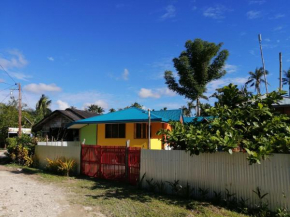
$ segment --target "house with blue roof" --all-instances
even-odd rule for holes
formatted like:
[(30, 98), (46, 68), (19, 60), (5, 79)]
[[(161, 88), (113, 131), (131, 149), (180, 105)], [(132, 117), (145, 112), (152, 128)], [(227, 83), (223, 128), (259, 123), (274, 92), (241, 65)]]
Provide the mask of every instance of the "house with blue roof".
[[(162, 136), (155, 135), (161, 129), (171, 129), (169, 122), (172, 121), (179, 121), (183, 123), (184, 119), (181, 109), (173, 110), (149, 111), (151, 112), (134, 107), (130, 108), (126, 109), (89, 118), (76, 121), (68, 125), (68, 129), (80, 129), (80, 141), (87, 145), (116, 146), (125, 146), (127, 141), (130, 140), (130, 147), (139, 147), (145, 149), (164, 149), (161, 140)], [(150, 128), (148, 127), (150, 121)]]

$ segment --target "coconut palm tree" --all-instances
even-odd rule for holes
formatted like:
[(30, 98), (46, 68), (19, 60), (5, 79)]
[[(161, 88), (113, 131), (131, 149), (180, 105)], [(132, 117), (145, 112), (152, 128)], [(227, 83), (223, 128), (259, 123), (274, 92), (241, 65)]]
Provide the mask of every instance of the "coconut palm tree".
[[(261, 68), (256, 68), (255, 72), (250, 71), (249, 73), (250, 77), (249, 77), (247, 82), (244, 84), (248, 85), (249, 83), (250, 87), (254, 87), (253, 86), (255, 87), (255, 92), (256, 90), (257, 94), (261, 94), (261, 90), (260, 87), (262, 83), (266, 84), (266, 81), (262, 78), (264, 75), (262, 66)], [(265, 71), (266, 75), (270, 73), (267, 70)]]
[(282, 78), (283, 85), (288, 85), (289, 91), (289, 93), (288, 93), (290, 97), (290, 67), (286, 72), (284, 69), (284, 76), (286, 77)]
[(40, 119), (44, 118), (46, 116), (52, 112), (50, 108), (49, 108), (51, 104), (52, 101), (50, 100), (49, 99), (46, 95), (42, 94), (39, 100), (36, 105), (36, 112)]
[(104, 113), (104, 109), (101, 107), (97, 105), (93, 104), (92, 104), (88, 106), (86, 110), (92, 112), (99, 114), (103, 114)]
[(111, 113), (117, 111), (113, 108), (109, 109), (109, 112)]
[(192, 115), (192, 109), (194, 109), (196, 107), (193, 103), (193, 101), (189, 101), (188, 103), (187, 101), (187, 106), (182, 106), (181, 108), (183, 112), (183, 115), (187, 117), (191, 117)]

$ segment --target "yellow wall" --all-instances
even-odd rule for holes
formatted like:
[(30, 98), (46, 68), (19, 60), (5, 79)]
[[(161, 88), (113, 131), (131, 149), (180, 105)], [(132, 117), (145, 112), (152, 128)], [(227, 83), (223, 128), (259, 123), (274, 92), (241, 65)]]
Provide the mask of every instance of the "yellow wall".
[[(117, 138), (119, 139), (113, 138), (105, 138), (105, 124), (98, 124), (98, 128), (97, 143), (98, 145), (107, 146), (125, 146), (127, 140), (130, 140), (130, 147), (139, 147), (144, 149), (148, 149), (148, 139), (135, 139), (134, 136), (134, 123), (127, 123), (126, 126), (126, 138)], [(151, 135), (151, 149), (160, 149), (162, 148), (162, 144), (161, 142), (156, 135), (156, 133), (161, 127), (162, 129), (162, 124), (160, 123), (152, 123), (151, 128), (152, 128)]]

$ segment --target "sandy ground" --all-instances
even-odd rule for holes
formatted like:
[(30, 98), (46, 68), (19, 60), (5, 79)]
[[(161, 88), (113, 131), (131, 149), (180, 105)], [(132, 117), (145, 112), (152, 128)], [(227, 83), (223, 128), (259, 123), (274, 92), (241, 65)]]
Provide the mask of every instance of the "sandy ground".
[[(85, 207), (78, 205), (70, 205), (67, 199), (70, 196), (64, 190), (52, 184), (45, 184), (38, 181), (30, 175), (23, 174), (19, 169), (5, 167), (0, 165), (0, 217), (4, 216), (11, 217), (9, 216), (34, 217), (48, 217), (63, 216), (67, 217), (82, 216), (105, 216), (100, 213), (93, 211), (93, 208), (89, 207)], [(0, 150), (0, 158), (3, 157), (3, 152)]]

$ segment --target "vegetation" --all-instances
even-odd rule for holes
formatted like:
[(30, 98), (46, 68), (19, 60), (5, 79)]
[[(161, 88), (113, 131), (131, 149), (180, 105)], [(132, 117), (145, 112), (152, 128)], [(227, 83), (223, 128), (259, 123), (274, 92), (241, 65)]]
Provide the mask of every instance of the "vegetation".
[(42, 94), (42, 95), (36, 105), (36, 110), (37, 122), (39, 121), (48, 115), (52, 112), (50, 108), (50, 106), (52, 102), (46, 95)]
[(179, 81), (177, 82), (174, 76), (172, 71), (166, 71), (164, 76), (167, 84), (170, 89), (187, 98), (192, 101), (196, 100), (196, 104), (197, 116), (200, 116), (200, 98), (207, 99), (207, 98), (204, 94), (206, 91), (206, 85), (212, 81), (220, 78), (226, 74), (226, 72), (224, 69), (225, 62), (229, 54), (228, 50), (220, 50), (222, 46), (222, 43), (217, 44), (204, 41), (200, 39), (195, 39), (194, 41), (188, 40), (185, 45), (186, 50), (182, 52), (178, 58), (174, 58), (173, 61), (179, 77)]
[(94, 104), (89, 105), (86, 109), (87, 111), (96, 113), (97, 114), (103, 114), (105, 111), (102, 107)]
[(8, 143), (7, 150), (7, 155), (11, 161), (20, 165), (30, 166), (33, 164), (34, 158), (33, 158), (36, 142), (26, 135), (22, 135), (21, 137), (9, 138), (7, 138), (7, 145)]
[[(229, 210), (220, 206), (211, 203), (206, 201), (200, 201), (190, 198), (190, 200), (178, 196), (168, 195), (161, 195), (143, 190), (138, 189), (134, 186), (128, 185), (123, 183), (98, 179), (85, 177), (67, 177), (50, 174), (38, 169), (24, 167), (21, 171), (27, 174), (34, 174), (39, 181), (51, 184), (55, 184), (70, 192), (70, 202), (74, 204), (78, 204), (83, 206), (92, 208), (91, 212), (100, 212), (107, 216), (153, 216), (165, 216), (210, 216), (214, 217), (227, 216), (235, 217), (248, 216), (237, 212)], [(160, 187), (155, 189), (163, 191), (162, 184), (160, 184)]]
[(48, 170), (54, 173), (58, 174), (62, 174), (67, 176), (71, 175), (70, 174), (73, 170), (76, 165), (76, 164), (75, 160), (66, 158), (64, 157), (59, 157), (61, 158), (57, 158), (53, 160), (52, 160), (48, 158), (46, 159), (48, 163), (46, 167), (47, 169)]
[(283, 85), (288, 85), (289, 90), (288, 95), (289, 97), (290, 95), (290, 68), (286, 71), (284, 71), (284, 76), (286, 77), (282, 78), (282, 81)]
[[(256, 68), (255, 72), (251, 72), (251, 71), (249, 72), (250, 76), (248, 79), (248, 82), (247, 80), (246, 85), (250, 84), (250, 87), (255, 87), (255, 92), (256, 90), (257, 94), (261, 94), (261, 92), (260, 88), (261, 84), (265, 84), (267, 82), (262, 78), (264, 75), (264, 71), (262, 67), (260, 68)], [(266, 75), (270, 73), (267, 70), (265, 71)]]
[(161, 140), (165, 143), (167, 143), (175, 149), (189, 150), (190, 154), (211, 153), (219, 151), (226, 151), (230, 153), (234, 151), (246, 151), (248, 155), (249, 164), (259, 163), (268, 157), (273, 153), (290, 153), (290, 130), (289, 123), (290, 119), (285, 115), (277, 113), (271, 105), (276, 104), (282, 99), (282, 95), (286, 92), (272, 92), (263, 97), (239, 90), (236, 85), (231, 84), (218, 90), (214, 95), (218, 100), (214, 107), (210, 108), (206, 111), (209, 115), (215, 117), (210, 120), (202, 122), (197, 122), (187, 125), (183, 125), (177, 122), (172, 123), (173, 130), (160, 130), (157, 134), (166, 136)]

